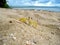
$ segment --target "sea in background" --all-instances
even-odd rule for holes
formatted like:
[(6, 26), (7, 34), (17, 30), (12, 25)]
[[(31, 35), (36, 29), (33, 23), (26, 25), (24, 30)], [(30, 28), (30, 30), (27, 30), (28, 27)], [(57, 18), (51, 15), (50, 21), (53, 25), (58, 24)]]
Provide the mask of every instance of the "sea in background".
[(60, 7), (52, 6), (16, 6), (18, 7), (13, 6), (12, 8), (17, 9), (28, 9), (32, 10), (30, 9), (37, 10), (44, 10), (56, 12), (60, 12)]

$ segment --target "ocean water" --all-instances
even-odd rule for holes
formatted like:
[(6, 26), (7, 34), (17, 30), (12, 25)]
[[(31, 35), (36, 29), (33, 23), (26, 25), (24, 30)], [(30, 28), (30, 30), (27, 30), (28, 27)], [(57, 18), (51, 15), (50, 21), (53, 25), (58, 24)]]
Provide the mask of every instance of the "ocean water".
[(60, 12), (60, 7), (52, 7), (40, 6), (21, 6), (19, 7), (12, 7), (15, 9), (29, 9), (40, 10), (44, 10), (56, 12)]

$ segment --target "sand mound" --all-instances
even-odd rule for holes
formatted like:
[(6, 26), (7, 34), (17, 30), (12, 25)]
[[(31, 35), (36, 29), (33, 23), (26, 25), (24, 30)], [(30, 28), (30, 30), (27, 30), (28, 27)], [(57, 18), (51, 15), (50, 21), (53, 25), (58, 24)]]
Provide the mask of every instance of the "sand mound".
[[(16, 9), (18, 10), (12, 9), (0, 9), (0, 45), (60, 45), (60, 13), (52, 12), (44, 11), (30, 10), (20, 10)], [(37, 28), (34, 27), (20, 21), (19, 22), (19, 18), (23, 18), (21, 17), (30, 17), (34, 20), (38, 22), (38, 24)]]

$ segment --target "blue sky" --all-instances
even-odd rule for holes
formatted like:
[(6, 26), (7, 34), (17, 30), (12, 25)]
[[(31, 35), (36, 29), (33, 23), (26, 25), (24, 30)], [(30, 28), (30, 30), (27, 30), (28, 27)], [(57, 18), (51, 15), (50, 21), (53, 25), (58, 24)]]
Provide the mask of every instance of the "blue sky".
[(7, 0), (8, 2), (7, 3), (11, 6), (59, 6), (60, 8), (60, 0)]

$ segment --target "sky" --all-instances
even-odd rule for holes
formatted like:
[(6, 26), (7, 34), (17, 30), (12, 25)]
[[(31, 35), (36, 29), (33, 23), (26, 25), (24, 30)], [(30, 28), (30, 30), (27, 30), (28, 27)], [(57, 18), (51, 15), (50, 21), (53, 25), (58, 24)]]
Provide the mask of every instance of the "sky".
[(7, 4), (11, 6), (59, 6), (60, 8), (60, 0), (7, 0)]

